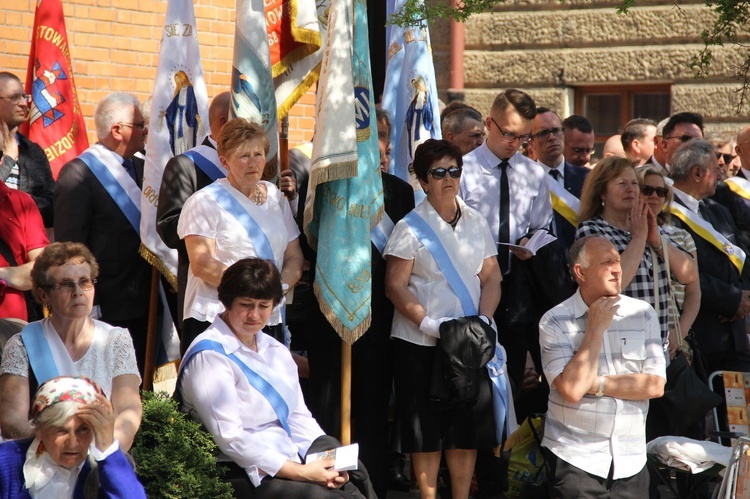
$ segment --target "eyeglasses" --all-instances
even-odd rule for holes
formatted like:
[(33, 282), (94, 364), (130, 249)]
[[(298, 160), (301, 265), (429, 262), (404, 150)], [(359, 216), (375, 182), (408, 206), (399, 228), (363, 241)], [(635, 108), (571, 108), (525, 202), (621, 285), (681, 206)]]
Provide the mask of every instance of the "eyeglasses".
[(595, 148), (593, 147), (588, 148), (584, 147), (572, 147), (570, 148), (574, 153), (579, 154), (590, 154), (594, 152)]
[(523, 144), (527, 143), (531, 139), (531, 135), (527, 134), (519, 136), (507, 131), (503, 130), (494, 119), (495, 118), (490, 117), (490, 119), (500, 132), (505, 142), (510, 143), (514, 142), (519, 141)]
[(717, 152), (716, 154), (717, 160), (721, 160), (723, 158), (725, 164), (727, 164), (727, 165), (733, 161), (737, 156), (730, 153), (721, 153)]
[(537, 134), (532, 134), (532, 138), (547, 139), (550, 135), (559, 136), (563, 135), (564, 130), (563, 126), (554, 128), (542, 130), (536, 133)]
[(93, 289), (94, 285), (97, 281), (96, 279), (86, 278), (82, 278), (77, 282), (70, 280), (64, 280), (56, 284), (51, 285), (47, 286), (46, 285), (47, 289), (53, 289), (66, 292), (72, 294), (76, 288), (76, 284), (84, 291), (88, 291)]
[(10, 101), (11, 103), (28, 102), (31, 98), (32, 97), (28, 94), (24, 93), (18, 93), (20, 94), (16, 94), (9, 96), (4, 96), (0, 97), (2, 99)]
[(665, 198), (669, 192), (669, 189), (666, 187), (655, 187), (646, 185), (640, 186), (640, 191), (644, 196), (649, 197), (656, 192), (657, 197)]
[(665, 140), (677, 139), (684, 143), (685, 142), (687, 142), (696, 138), (692, 136), (688, 135), (683, 135), (679, 136), (665, 137)]
[(453, 166), (447, 169), (443, 168), (439, 168), (428, 170), (427, 174), (432, 176), (435, 179), (444, 179), (447, 173), (452, 178), (460, 178), (462, 171), (462, 167)]
[(146, 124), (144, 120), (143, 122), (137, 123), (132, 123), (124, 122), (118, 123), (121, 125), (125, 126), (129, 126), (135, 128), (146, 129)]

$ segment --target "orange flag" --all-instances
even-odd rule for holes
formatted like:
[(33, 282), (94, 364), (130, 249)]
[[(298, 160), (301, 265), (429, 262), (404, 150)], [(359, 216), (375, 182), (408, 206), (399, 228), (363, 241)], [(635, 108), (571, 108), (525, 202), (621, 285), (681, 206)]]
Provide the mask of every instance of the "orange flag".
[(35, 16), (27, 73), (25, 90), (32, 98), (28, 123), (23, 124), (23, 133), (45, 150), (55, 180), (62, 166), (88, 148), (88, 141), (84, 122), (75, 87), (62, 5), (60, 0), (38, 0)]

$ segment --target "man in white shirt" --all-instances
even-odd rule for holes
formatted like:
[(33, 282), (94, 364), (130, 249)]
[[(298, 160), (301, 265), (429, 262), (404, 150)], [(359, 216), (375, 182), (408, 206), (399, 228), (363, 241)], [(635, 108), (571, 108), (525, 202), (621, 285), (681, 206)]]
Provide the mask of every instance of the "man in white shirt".
[(645, 302), (620, 295), (622, 271), (619, 254), (612, 243), (603, 237), (589, 236), (575, 242), (569, 252), (570, 267), (580, 288), (574, 295), (545, 314), (539, 325), (544, 372), (551, 385), (543, 445), (550, 470), (550, 498), (591, 497), (648, 498), (649, 478), (646, 463), (645, 421), (650, 399), (662, 396), (666, 380), (665, 363), (658, 319), (653, 308)]
[[(465, 156), (460, 184), (460, 195), (467, 205), (478, 211), (487, 219), (494, 241), (524, 245), (533, 232), (551, 227), (552, 209), (544, 168), (518, 152), (521, 145), (530, 139), (533, 121), (537, 112), (533, 99), (525, 92), (515, 89), (508, 89), (497, 95), (485, 124), (488, 132), (485, 142)], [(538, 348), (528, 346), (526, 341), (536, 342), (536, 326), (528, 315), (519, 313), (523, 307), (526, 311), (533, 300), (530, 296), (527, 283), (522, 281), (520, 272), (514, 272), (514, 266), (519, 266), (520, 261), (532, 258), (530, 253), (513, 249), (500, 245), (498, 249), (498, 260), (504, 276), (501, 302), (495, 315), (500, 341), (506, 348), (510, 373), (520, 384), (529, 348), (538, 356)], [(507, 175), (507, 183), (504, 187), (503, 174)], [(507, 188), (508, 196), (503, 196), (503, 188)]]

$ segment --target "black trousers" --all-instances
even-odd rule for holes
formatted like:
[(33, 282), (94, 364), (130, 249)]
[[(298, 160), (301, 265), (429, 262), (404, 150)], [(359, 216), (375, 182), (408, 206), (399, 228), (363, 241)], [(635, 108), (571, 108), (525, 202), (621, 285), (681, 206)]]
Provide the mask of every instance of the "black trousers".
[(551, 475), (548, 479), (550, 495), (550, 499), (568, 499), (572, 498), (587, 499), (643, 499), (649, 497), (649, 488), (650, 478), (646, 465), (637, 473), (630, 477), (614, 480), (612, 466), (607, 479), (589, 473), (561, 459), (544, 447), (544, 456), (549, 466)]

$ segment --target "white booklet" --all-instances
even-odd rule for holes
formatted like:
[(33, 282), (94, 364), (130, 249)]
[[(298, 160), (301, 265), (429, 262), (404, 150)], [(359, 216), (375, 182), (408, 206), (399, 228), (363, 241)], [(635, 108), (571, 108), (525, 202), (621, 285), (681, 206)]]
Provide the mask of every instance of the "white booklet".
[(557, 239), (557, 238), (545, 230), (537, 230), (527, 242), (525, 246), (523, 246), (507, 243), (498, 242), (497, 244), (508, 246), (510, 248), (514, 248), (528, 252), (533, 256), (535, 256), (538, 250)]
[(326, 451), (317, 453), (308, 454), (306, 458), (307, 463), (313, 462), (321, 460), (334, 460), (334, 465), (333, 469), (336, 471), (358, 470), (358, 461), (359, 445), (355, 443), (350, 445), (344, 446)]

